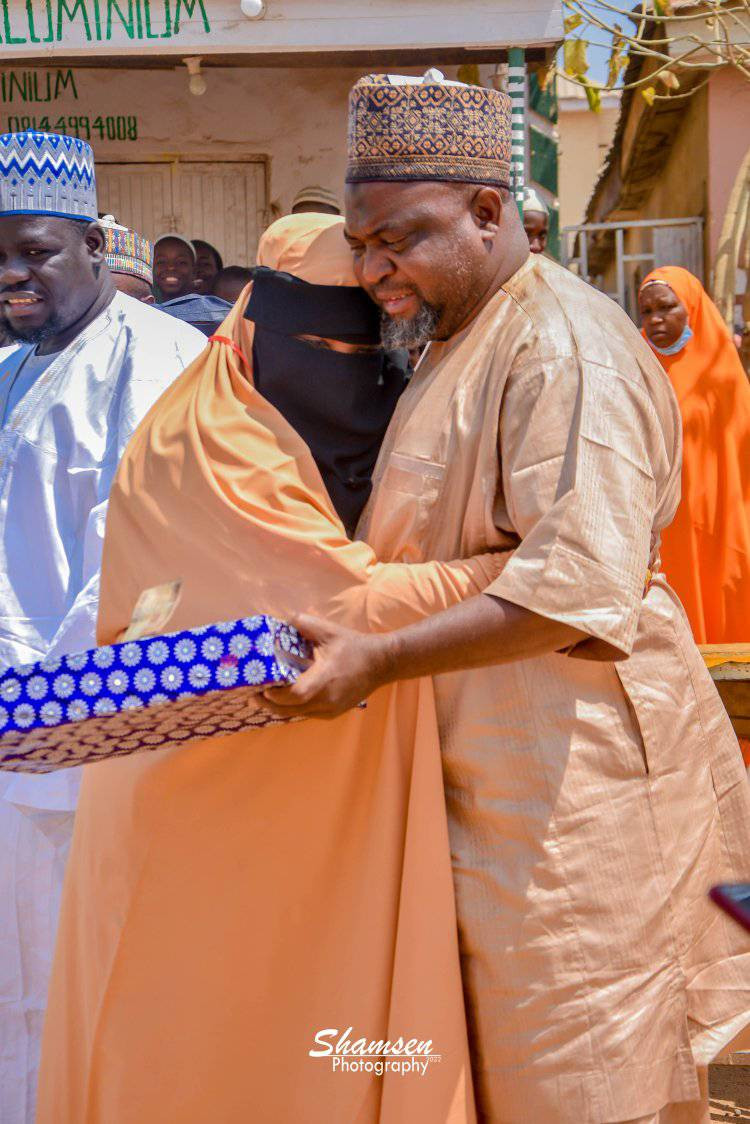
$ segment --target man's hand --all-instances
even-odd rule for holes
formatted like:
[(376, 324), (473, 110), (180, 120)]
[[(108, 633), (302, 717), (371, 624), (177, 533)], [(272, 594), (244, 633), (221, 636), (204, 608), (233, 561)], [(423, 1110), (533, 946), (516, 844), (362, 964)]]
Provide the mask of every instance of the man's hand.
[(314, 643), (313, 664), (292, 686), (268, 689), (263, 695), (265, 707), (278, 717), (304, 716), (331, 719), (356, 706), (389, 680), (391, 646), (387, 635), (367, 634), (344, 628), (310, 616), (303, 615), (289, 619), (303, 636)]
[[(375, 689), (395, 680), (410, 679), (495, 665), (559, 652), (589, 638), (587, 633), (499, 598), (481, 594), (462, 603), (393, 632), (382, 634), (360, 633), (305, 616), (290, 619), (300, 632), (315, 644), (313, 665), (290, 687), (268, 689), (263, 696), (270, 711), (280, 717), (305, 716), (333, 718), (366, 699)], [(613, 648), (607, 659), (618, 659), (618, 651)]]

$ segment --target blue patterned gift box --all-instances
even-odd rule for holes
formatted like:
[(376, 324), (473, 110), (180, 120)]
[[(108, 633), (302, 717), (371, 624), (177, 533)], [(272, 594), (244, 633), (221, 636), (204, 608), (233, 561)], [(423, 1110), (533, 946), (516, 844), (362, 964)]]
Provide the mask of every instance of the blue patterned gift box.
[(290, 626), (267, 616), (260, 615), (164, 635), (91, 649), (85, 652), (9, 668), (0, 673), (0, 769), (39, 773), (259, 727), (278, 722), (251, 697), (268, 686), (292, 683), (311, 657), (311, 646)]

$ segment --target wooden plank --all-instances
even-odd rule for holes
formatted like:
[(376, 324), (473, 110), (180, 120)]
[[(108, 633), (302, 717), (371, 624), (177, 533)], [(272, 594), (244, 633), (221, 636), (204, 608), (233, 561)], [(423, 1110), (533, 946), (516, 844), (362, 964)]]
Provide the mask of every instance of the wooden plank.
[(712, 1121), (730, 1121), (737, 1122), (750, 1120), (750, 1064), (727, 1064), (723, 1062), (716, 1062), (709, 1066), (710, 1106)]
[[(456, 65), (467, 63), (483, 63), (494, 64), (506, 62), (509, 48), (488, 45), (483, 47), (391, 48), (377, 50), (305, 51), (270, 51), (266, 53), (221, 51), (201, 56), (204, 70), (213, 68), (276, 69), (280, 68), (313, 69), (341, 67), (357, 68), (363, 73), (387, 68), (392, 72), (408, 71), (420, 67)], [(106, 54), (99, 55), (92, 49), (74, 55), (57, 53), (44, 58), (27, 54), (11, 58), (1, 45), (2, 61), (17, 67), (22, 65), (63, 68), (75, 66), (77, 70), (111, 69), (113, 58)], [(117, 69), (123, 71), (170, 70), (183, 64), (186, 51), (172, 49), (160, 54), (117, 54)], [(555, 45), (526, 48), (526, 62), (549, 64), (553, 61), (556, 49)]]

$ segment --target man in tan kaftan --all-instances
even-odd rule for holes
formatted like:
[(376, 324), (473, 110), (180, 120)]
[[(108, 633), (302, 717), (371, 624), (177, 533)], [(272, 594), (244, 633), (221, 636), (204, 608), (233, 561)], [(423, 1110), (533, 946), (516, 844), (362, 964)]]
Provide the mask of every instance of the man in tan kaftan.
[(433, 339), (395, 413), (376, 470), (373, 494), (358, 531), (383, 559), (412, 562), (466, 556), (502, 545), (516, 548), (502, 574), (481, 596), (386, 637), (362, 636), (304, 618), (301, 623), (319, 642), (314, 668), (276, 699), (280, 712), (332, 715), (394, 679), (435, 674), (465, 990), (480, 1120), (499, 1124), (694, 1124), (708, 1120), (704, 1066), (750, 1022), (750, 940), (705, 897), (712, 882), (750, 879), (750, 800), (739, 748), (666, 575), (650, 573), (659, 532), (671, 521), (679, 499), (680, 417), (671, 388), (635, 327), (615, 304), (542, 255), (529, 257), (515, 203), (504, 188), (508, 153), (491, 148), (508, 118), (505, 99), (492, 91), (374, 76), (359, 83), (352, 94), (347, 229), (360, 281), (384, 308), (384, 339), (409, 347)]

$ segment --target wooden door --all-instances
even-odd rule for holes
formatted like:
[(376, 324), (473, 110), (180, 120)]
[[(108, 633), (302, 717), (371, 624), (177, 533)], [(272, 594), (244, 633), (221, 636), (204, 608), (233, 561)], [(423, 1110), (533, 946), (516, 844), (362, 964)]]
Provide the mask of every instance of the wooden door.
[(111, 214), (119, 224), (130, 227), (152, 240), (172, 229), (173, 199), (172, 166), (168, 163), (126, 164), (96, 164), (98, 209), (101, 214)]
[(177, 228), (188, 237), (203, 239), (219, 249), (225, 264), (248, 266), (255, 264), (258, 240), (262, 231), (265, 206), (265, 166), (259, 162), (185, 163), (179, 162), (174, 165), (173, 196)]
[(189, 238), (200, 238), (217, 247), (226, 264), (255, 265), (257, 245), (263, 227), (265, 212), (265, 165), (261, 162), (174, 162), (140, 164), (97, 164), (97, 188), (99, 213), (113, 214), (118, 223), (132, 228), (152, 239), (169, 232), (177, 232)]

